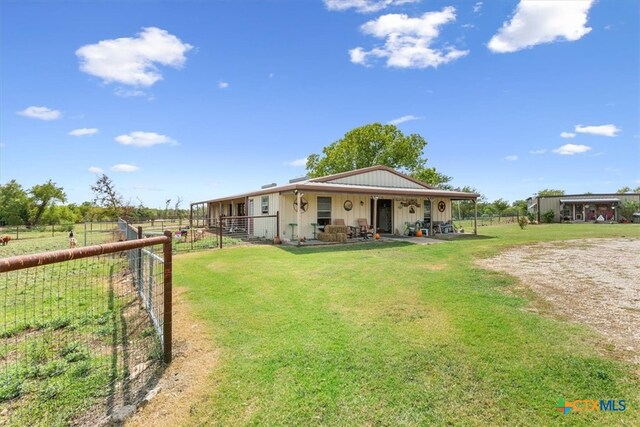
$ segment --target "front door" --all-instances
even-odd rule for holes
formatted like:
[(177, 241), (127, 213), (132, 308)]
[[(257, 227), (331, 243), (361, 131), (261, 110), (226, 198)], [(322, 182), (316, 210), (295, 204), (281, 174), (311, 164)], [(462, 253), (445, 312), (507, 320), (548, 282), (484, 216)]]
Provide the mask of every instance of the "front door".
[[(377, 206), (376, 229), (377, 230), (383, 233), (389, 233), (389, 234), (393, 232), (392, 227), (393, 222), (392, 213), (392, 199), (377, 199)], [(372, 203), (371, 213), (371, 217), (373, 222), (373, 205)]]

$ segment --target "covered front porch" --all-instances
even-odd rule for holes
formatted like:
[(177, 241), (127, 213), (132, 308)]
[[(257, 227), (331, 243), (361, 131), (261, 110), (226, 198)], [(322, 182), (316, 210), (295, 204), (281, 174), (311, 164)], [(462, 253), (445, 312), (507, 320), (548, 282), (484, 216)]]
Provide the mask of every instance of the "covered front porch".
[(579, 222), (592, 221), (617, 221), (619, 215), (618, 208), (621, 200), (617, 198), (601, 198), (597, 199), (561, 199), (560, 204), (561, 214), (560, 212), (561, 221)]

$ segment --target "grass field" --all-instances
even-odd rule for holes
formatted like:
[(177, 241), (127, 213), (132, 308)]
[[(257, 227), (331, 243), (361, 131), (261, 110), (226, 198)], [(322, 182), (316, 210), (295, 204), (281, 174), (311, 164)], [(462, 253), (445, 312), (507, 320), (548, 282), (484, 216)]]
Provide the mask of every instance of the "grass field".
[[(174, 261), (174, 286), (185, 287), (191, 311), (205, 324), (214, 346), (220, 350), (220, 361), (207, 378), (211, 392), (205, 401), (188, 402), (190, 417), (182, 421), (187, 425), (562, 425), (640, 425), (639, 367), (617, 360), (603, 348), (603, 340), (585, 327), (522, 310), (534, 296), (516, 296), (513, 277), (477, 268), (473, 259), (489, 257), (510, 246), (532, 242), (595, 237), (640, 237), (640, 227), (632, 225), (538, 225), (522, 230), (515, 225), (483, 227), (478, 236), (427, 246), (379, 242), (323, 248), (246, 247), (177, 256)], [(564, 415), (555, 409), (558, 399), (626, 400), (626, 412), (587, 412)]]

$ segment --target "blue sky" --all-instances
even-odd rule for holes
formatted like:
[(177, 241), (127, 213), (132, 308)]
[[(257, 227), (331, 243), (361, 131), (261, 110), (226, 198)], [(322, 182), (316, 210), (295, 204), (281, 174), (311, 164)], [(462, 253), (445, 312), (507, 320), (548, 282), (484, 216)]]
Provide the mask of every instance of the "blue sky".
[(50, 179), (64, 187), (71, 203), (92, 199), (91, 188), (101, 170), (109, 176), (125, 199), (137, 205), (139, 197), (147, 206), (163, 207), (165, 199), (181, 197), (185, 203), (253, 190), (271, 182), (283, 183), (305, 173), (302, 159), (343, 136), (348, 130), (371, 122), (396, 123), (404, 133), (420, 133), (428, 142), (425, 152), (429, 165), (453, 177), (453, 186), (472, 185), (490, 199), (523, 199), (544, 188), (563, 188), (567, 193), (612, 192), (623, 186), (640, 186), (640, 11), (637, 0), (563, 1), (316, 0), (266, 1), (0, 1), (0, 183), (15, 179), (27, 188)]

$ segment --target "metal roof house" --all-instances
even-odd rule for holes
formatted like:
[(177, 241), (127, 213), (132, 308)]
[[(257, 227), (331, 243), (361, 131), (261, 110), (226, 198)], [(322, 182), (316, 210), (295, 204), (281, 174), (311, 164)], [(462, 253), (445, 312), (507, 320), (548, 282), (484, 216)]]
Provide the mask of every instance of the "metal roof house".
[(552, 210), (555, 215), (554, 222), (568, 221), (575, 222), (596, 221), (601, 215), (603, 220), (608, 221), (617, 221), (620, 219), (619, 206), (627, 201), (631, 201), (640, 203), (640, 193), (634, 193), (614, 194), (611, 193), (607, 194), (586, 194), (551, 196), (534, 196), (527, 199), (528, 208), (528, 212), (533, 213), (539, 222), (544, 213)]
[[(283, 185), (270, 184), (252, 192), (193, 203), (191, 209), (199, 214), (193, 215), (195, 227), (206, 226), (215, 226), (222, 217), (251, 217), (251, 231), (263, 238), (273, 238), (276, 234), (285, 239), (315, 238), (317, 231), (339, 219), (347, 225), (355, 226), (359, 218), (366, 218), (380, 233), (401, 234), (406, 223), (424, 222), (432, 225), (437, 222), (446, 222), (452, 219), (452, 200), (477, 200), (479, 194), (437, 189), (386, 166), (375, 166), (317, 178), (304, 178), (293, 180)], [(259, 224), (260, 217), (277, 215), (277, 223), (265, 221), (263, 225)]]

